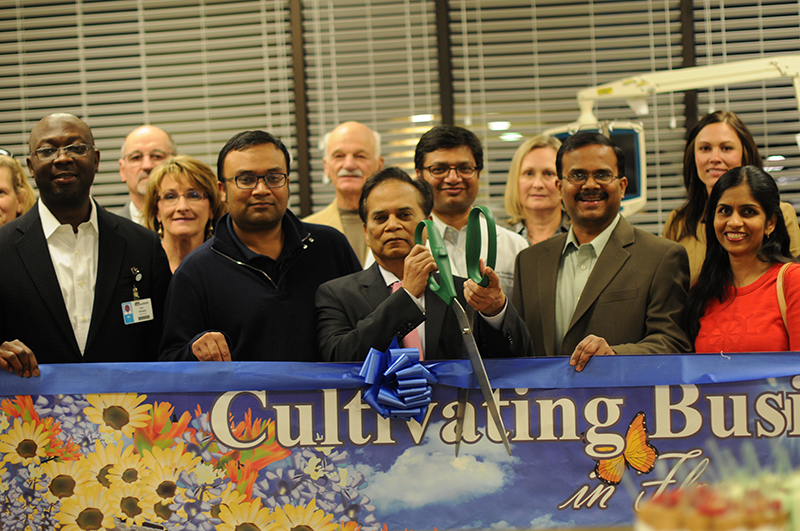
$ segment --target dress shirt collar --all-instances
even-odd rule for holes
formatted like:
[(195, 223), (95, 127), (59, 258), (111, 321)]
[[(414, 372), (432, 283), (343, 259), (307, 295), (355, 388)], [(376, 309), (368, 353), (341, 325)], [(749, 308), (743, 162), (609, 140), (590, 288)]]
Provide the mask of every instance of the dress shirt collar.
[[(604, 249), (609, 240), (621, 217), (621, 216), (618, 212), (612, 223), (591, 241), (587, 244), (594, 248), (595, 256), (599, 257)], [(567, 252), (571, 244), (576, 249), (580, 248), (580, 245), (575, 237), (573, 227), (570, 226), (564, 246), (562, 249), (562, 256)]]
[[(45, 238), (49, 239), (52, 234), (62, 225), (46, 206), (40, 198), (38, 204), (39, 213)], [(97, 210), (95, 207), (93, 199), (90, 196), (90, 207), (91, 209), (90, 218), (88, 222), (94, 229), (96, 234), (99, 234), (99, 227), (97, 217)]]
[(401, 281), (395, 274), (383, 268), (379, 263), (378, 267), (382, 277), (388, 288), (395, 282)]

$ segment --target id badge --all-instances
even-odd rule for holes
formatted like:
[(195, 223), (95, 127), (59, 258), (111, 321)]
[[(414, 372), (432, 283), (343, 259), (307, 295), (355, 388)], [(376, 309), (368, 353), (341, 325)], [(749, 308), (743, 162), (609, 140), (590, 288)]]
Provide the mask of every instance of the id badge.
[(149, 321), (154, 319), (151, 299), (147, 298), (126, 302), (122, 304), (122, 310), (124, 322), (126, 325)]

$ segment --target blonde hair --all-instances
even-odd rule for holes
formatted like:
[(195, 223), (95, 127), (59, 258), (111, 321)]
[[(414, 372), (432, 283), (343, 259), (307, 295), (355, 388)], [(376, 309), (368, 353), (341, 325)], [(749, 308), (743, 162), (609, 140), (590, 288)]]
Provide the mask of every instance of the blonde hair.
[(225, 205), (222, 201), (220, 192), (217, 186), (217, 178), (210, 167), (198, 160), (185, 155), (178, 155), (158, 165), (151, 171), (148, 181), (144, 205), (142, 211), (146, 226), (152, 230), (157, 230), (158, 224), (158, 202), (161, 189), (161, 185), (166, 177), (172, 177), (177, 180), (186, 179), (199, 190), (207, 193), (210, 205), (212, 225), (225, 211)]
[(521, 144), (513, 156), (509, 170), (505, 193), (505, 208), (510, 217), (508, 223), (512, 225), (523, 220), (525, 216), (519, 195), (519, 180), (521, 172), (522, 162), (526, 155), (535, 149), (549, 147), (557, 153), (562, 143), (555, 137), (543, 135), (535, 135)]
[(22, 204), (22, 211), (20, 215), (24, 214), (35, 204), (36, 198), (35, 193), (28, 180), (24, 168), (17, 160), (10, 156), (0, 155), (0, 167), (5, 167), (9, 169), (11, 174), (11, 181), (19, 202)]

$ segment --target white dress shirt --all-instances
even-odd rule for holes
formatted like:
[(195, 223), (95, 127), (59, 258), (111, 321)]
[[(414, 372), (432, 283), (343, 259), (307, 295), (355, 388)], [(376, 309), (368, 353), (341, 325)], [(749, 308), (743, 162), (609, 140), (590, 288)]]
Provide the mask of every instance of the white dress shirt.
[(145, 222), (143, 213), (141, 209), (140, 209), (131, 201), (129, 204), (130, 219), (140, 225), (145, 226)]
[(92, 314), (98, 265), (99, 241), (99, 231), (95, 203), (90, 197), (91, 212), (89, 220), (80, 224), (76, 234), (70, 224), (61, 224), (49, 210), (42, 201), (38, 201), (40, 218), (52, 262), (61, 290), (65, 306), (71, 322), (80, 351), (84, 354)]

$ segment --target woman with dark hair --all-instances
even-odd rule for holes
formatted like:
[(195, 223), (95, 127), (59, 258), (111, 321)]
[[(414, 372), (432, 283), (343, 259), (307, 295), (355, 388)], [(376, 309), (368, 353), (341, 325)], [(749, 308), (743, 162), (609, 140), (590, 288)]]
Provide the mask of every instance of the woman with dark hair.
[[(705, 255), (706, 245), (704, 225), (704, 214), (708, 197), (712, 188), (721, 175), (732, 168), (749, 165), (764, 168), (754, 139), (748, 128), (735, 113), (727, 111), (717, 111), (703, 117), (689, 133), (684, 153), (683, 178), (688, 200), (682, 207), (670, 213), (664, 228), (664, 237), (682, 244), (687, 250), (690, 262), (691, 284), (697, 280)], [(789, 203), (780, 203), (780, 209), (783, 215), (790, 238), (790, 251), (792, 256), (800, 255), (800, 229), (794, 209)]]
[[(800, 265), (794, 262), (789, 249), (789, 236), (780, 207), (780, 194), (774, 179), (760, 168), (753, 166), (744, 166), (727, 171), (712, 188), (705, 216), (705, 234), (708, 244), (700, 276), (690, 291), (687, 303), (685, 329), (694, 343), (696, 352), (754, 352), (800, 350)], [(785, 301), (783, 309), (779, 301), (782, 295)]]

